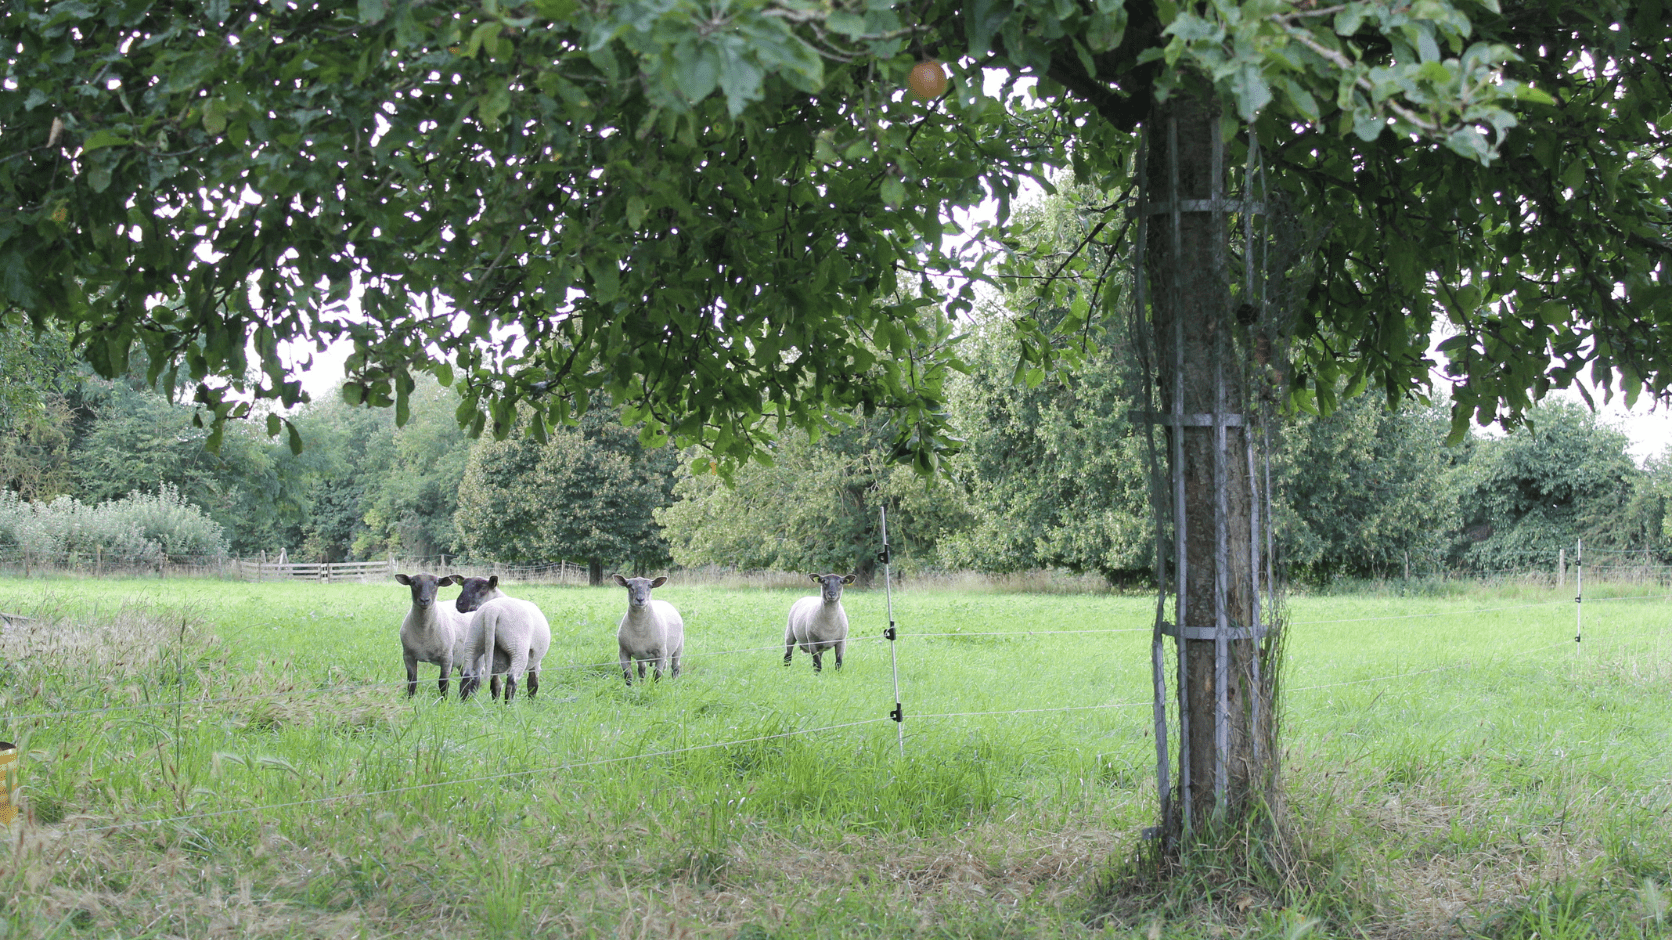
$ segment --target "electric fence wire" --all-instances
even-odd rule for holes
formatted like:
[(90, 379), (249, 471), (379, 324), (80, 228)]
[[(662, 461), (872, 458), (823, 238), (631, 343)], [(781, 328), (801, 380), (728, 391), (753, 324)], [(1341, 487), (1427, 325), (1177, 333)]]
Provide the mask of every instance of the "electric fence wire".
[[(323, 694), (342, 694), (405, 685), (406, 679), (272, 691), (224, 697), (132, 703), (94, 708), (0, 715), (0, 722), (84, 716), (118, 711), (263, 701)], [(1464, 611), (1440, 611), (1424, 613), (1290, 622), (1292, 627), (1452, 617), (1545, 607), (1565, 606), (1574, 602), (1565, 600), (1472, 609)], [(1054, 636), (1136, 633), (1150, 633), (1150, 627), (1105, 629), (919, 633), (903, 635), (902, 639), (937, 639), (971, 637), (1026, 637), (1043, 639)], [(705, 657), (780, 650), (783, 644), (712, 651), (691, 650), (691, 655)], [(1587, 597), (1590, 603), (1672, 599), (1672, 594)], [(618, 661), (547, 666), (551, 670), (601, 669), (619, 666)], [(877, 642), (885, 640), (884, 636), (849, 637), (848, 643)]]
[[(586, 761), (574, 761), (523, 770), (443, 780), (392, 788), (331, 795), (303, 800), (140, 820), (67, 830), (66, 835), (121, 830), (315, 805), (374, 796), (384, 796), (468, 783), (510, 779), (545, 773), (552, 773), (756, 743), (875, 724), (892, 720), (887, 716), (813, 728)], [(912, 716), (917, 720), (987, 717), (1100, 710), (1150, 706), (1150, 701), (1003, 710), (930, 713)], [(1469, 667), (1473, 661), (1462, 661), (1444, 666), (1367, 678), (1303, 686), (1288, 686), (1290, 692), (1310, 691), (1410, 678)], [(1565, 645), (1565, 641), (1527, 649), (1503, 658), (1507, 661)]]
[[(138, 711), (157, 708), (191, 707), (242, 702), (256, 702), (317, 695), (346, 694), (374, 689), (404, 686), (409, 680), (396, 679), (303, 688), (278, 689), (257, 693), (209, 698), (178, 699), (46, 712), (23, 712), (0, 715), (0, 723), (91, 715), (120, 711)], [(699, 658), (756, 652), (781, 650), (785, 647), (780, 643), (772, 646), (712, 651), (693, 650), (691, 654)], [(619, 668), (619, 659), (605, 662), (543, 666), (541, 672), (590, 669)], [(885, 638), (878, 637), (851, 637), (847, 643), (880, 642)], [(508, 673), (496, 673), (484, 679), (504, 676)], [(419, 684), (428, 684), (432, 679), (419, 679)], [(482, 704), (479, 697), (474, 704)]]

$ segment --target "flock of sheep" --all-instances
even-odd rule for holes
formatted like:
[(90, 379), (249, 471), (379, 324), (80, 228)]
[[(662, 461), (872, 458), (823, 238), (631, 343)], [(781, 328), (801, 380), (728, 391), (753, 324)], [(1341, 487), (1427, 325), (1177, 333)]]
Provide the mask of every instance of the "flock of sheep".
[[(549, 621), (535, 604), (504, 594), (497, 577), (471, 578), (422, 574), (396, 574), (396, 580), (410, 589), (411, 606), (400, 626), (409, 698), (417, 692), (417, 664), (430, 663), (440, 667), (439, 691), (445, 699), (453, 670), (460, 671), (460, 698), (467, 699), (480, 685), (485, 670), (494, 699), (507, 701), (513, 698), (519, 677), (526, 675), (528, 697), (538, 693), (540, 664), (552, 641)], [(641, 681), (649, 665), (655, 680), (665, 671), (677, 678), (684, 644), (684, 622), (674, 605), (650, 595), (668, 579), (614, 576), (614, 581), (628, 591), (628, 606), (617, 631), (620, 666), (628, 686), (632, 684), (635, 663)], [(843, 586), (854, 582), (854, 575), (810, 575), (820, 587), (820, 595), (798, 599), (791, 607), (786, 626), (784, 664), (789, 665), (797, 647), (811, 655), (815, 673), (821, 670), (824, 650), (834, 650), (836, 669), (842, 667), (849, 622), (840, 602)], [(452, 606), (437, 601), (439, 588), (459, 584), (462, 591)]]

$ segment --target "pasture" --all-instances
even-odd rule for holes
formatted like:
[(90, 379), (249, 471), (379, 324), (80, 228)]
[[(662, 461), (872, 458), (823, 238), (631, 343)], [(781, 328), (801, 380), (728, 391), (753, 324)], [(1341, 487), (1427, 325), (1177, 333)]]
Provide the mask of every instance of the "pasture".
[(687, 625), (685, 676), (626, 688), (614, 663), (621, 588), (508, 586), (546, 611), (554, 636), (534, 701), (435, 700), (435, 666), (419, 666), (419, 695), (406, 699), (398, 629), (408, 593), (398, 585), (8, 579), (0, 582), (0, 611), (25, 616), (0, 636), (0, 736), (19, 743), (25, 812), (0, 854), (0, 937), (1099, 937), (1336, 936), (1645, 937), (1666, 935), (1672, 875), (1672, 602), (1654, 587), (1587, 587), (1584, 643), (1575, 651), (1572, 592), (1513, 586), (1290, 597), (1282, 721), (1294, 866), (1192, 894), (1188, 878), (1151, 896), (1109, 896), (1155, 814), (1148, 652), (1153, 596), (1031, 595), (923, 589), (895, 593), (905, 753), (898, 742), (883, 590), (849, 590), (843, 599), (854, 627), (845, 669), (815, 675), (805, 653), (781, 666), (784, 615), (801, 592), (669, 585), (655, 594), (678, 605)]

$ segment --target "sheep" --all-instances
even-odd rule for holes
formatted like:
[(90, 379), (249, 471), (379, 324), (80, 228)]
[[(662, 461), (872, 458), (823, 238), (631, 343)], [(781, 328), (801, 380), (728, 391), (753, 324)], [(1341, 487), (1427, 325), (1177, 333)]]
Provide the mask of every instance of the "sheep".
[(822, 656), (825, 649), (833, 648), (835, 653), (835, 669), (841, 670), (848, 631), (848, 619), (840, 600), (844, 585), (853, 583), (855, 575), (809, 575), (812, 581), (822, 586), (820, 596), (799, 598), (791, 607), (786, 624), (784, 666), (790, 666), (796, 645), (811, 655), (815, 674), (822, 670)]
[(503, 701), (509, 703), (513, 698), (518, 677), (526, 672), (529, 698), (537, 694), (540, 663), (550, 646), (551, 633), (548, 621), (538, 607), (530, 602), (508, 596), (499, 589), (497, 575), (487, 578), (467, 578), (462, 580), (462, 591), (455, 604), (459, 613), (471, 614), (469, 663), (474, 674), (461, 680), (461, 698), (467, 698), (480, 684), (480, 671), (485, 668), (489, 675), (490, 694), (497, 699), (501, 693), (501, 676), (505, 677)]
[(455, 583), (459, 580), (453, 575), (440, 577), (422, 573), (415, 575), (395, 574), (397, 582), (410, 588), (411, 606), (403, 620), (400, 633), (407, 679), (407, 696), (412, 697), (417, 691), (417, 665), (420, 661), (440, 666), (439, 689), (442, 699), (447, 696), (450, 675), (456, 665), (468, 676), (470, 672), (463, 658), (468, 629), (468, 618), (436, 602), (438, 589)]
[(621, 620), (618, 631), (619, 660), (627, 685), (633, 685), (632, 664), (637, 661), (639, 679), (644, 679), (646, 663), (651, 663), (654, 679), (659, 680), (665, 667), (672, 677), (678, 677), (684, 637), (683, 619), (673, 605), (665, 601), (652, 599), (649, 591), (666, 583), (667, 577), (659, 577), (653, 580), (640, 577), (628, 579), (616, 574), (613, 580), (628, 591), (628, 609)]

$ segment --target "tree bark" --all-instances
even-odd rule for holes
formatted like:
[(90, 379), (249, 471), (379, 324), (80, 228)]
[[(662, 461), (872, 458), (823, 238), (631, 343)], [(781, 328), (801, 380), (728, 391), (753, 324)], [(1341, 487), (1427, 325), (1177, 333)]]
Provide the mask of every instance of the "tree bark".
[[(1188, 628), (1245, 627), (1255, 622), (1254, 555), (1250, 523), (1254, 500), (1243, 415), (1251, 410), (1243, 380), (1246, 346), (1237, 342), (1233, 315), (1227, 212), (1181, 203), (1226, 197), (1229, 175), (1219, 142), (1220, 104), (1208, 94), (1180, 91), (1156, 107), (1148, 128), (1149, 150), (1146, 173), (1151, 213), (1145, 263), (1151, 298), (1159, 400), (1164, 413), (1186, 417), (1168, 426), (1166, 462), (1174, 471), (1168, 483), (1174, 506), (1173, 526), (1182, 530), (1183, 548), (1166, 560), (1176, 589), (1174, 622)], [(1181, 765), (1166, 832), (1180, 836), (1186, 823), (1179, 809), (1187, 805), (1191, 830), (1238, 822), (1275, 797), (1276, 777), (1265, 765), (1271, 758), (1271, 709), (1254, 682), (1258, 640), (1186, 639), (1181, 631), (1180, 709), (1187, 736), (1188, 761)], [(1212, 420), (1190, 416), (1226, 416), (1216, 428)], [(1223, 668), (1216, 652), (1224, 641)]]
[(588, 563), (588, 584), (593, 587), (597, 587), (603, 585), (603, 573), (601, 561), (596, 558), (591, 558)]

